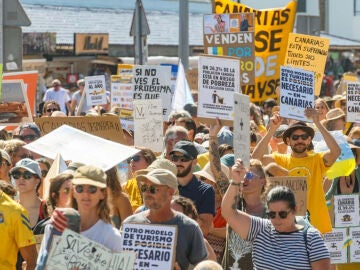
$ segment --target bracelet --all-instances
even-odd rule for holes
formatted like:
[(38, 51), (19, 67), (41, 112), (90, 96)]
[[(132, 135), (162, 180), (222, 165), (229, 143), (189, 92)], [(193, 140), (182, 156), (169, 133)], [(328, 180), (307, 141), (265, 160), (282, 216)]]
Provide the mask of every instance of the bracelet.
[(233, 182), (235, 181), (231, 180), (229, 181), (230, 185), (237, 186), (241, 186), (241, 183)]

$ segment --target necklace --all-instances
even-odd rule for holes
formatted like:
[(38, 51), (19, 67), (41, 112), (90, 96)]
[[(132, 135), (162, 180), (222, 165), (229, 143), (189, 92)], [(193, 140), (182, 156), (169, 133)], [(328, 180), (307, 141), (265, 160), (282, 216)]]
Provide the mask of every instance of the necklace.
[(349, 183), (348, 184), (347, 177), (347, 176), (344, 177), (345, 183), (348, 189), (349, 188), (353, 185), (353, 180), (352, 175), (351, 173), (349, 177), (350, 179)]

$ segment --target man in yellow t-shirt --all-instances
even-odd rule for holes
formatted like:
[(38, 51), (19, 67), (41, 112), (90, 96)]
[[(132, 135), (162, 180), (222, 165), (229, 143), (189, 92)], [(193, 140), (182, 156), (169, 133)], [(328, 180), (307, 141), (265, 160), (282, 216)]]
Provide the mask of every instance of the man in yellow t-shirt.
[(336, 160), (340, 154), (341, 150), (335, 140), (319, 120), (319, 115), (316, 109), (312, 108), (305, 108), (305, 116), (312, 119), (317, 128), (321, 133), (329, 149), (328, 151), (320, 153), (315, 153), (311, 151), (312, 147), (312, 140), (314, 136), (314, 130), (305, 123), (301, 121), (297, 121), (290, 125), (283, 135), (283, 139), (284, 143), (291, 147), (291, 154), (281, 154), (275, 153), (267, 155), (268, 146), (271, 138), (282, 122), (281, 118), (278, 114), (274, 114), (270, 119), (268, 131), (255, 148), (252, 157), (261, 160), (264, 166), (274, 162), (286, 171), (288, 175), (295, 176), (307, 176), (307, 208), (310, 214), (310, 218), (311, 224), (315, 227), (322, 233), (330, 232), (332, 229), (330, 219), (326, 205), (325, 196), (322, 186), (322, 182), (326, 171)]
[(0, 261), (1, 269), (15, 269), (17, 260), (17, 256), (19, 251), (26, 262), (27, 268), (25, 269), (35, 269), (37, 257), (36, 245), (36, 241), (32, 231), (27, 212), (25, 209), (13, 200), (2, 191), (0, 191), (0, 232), (2, 244), (0, 246)]

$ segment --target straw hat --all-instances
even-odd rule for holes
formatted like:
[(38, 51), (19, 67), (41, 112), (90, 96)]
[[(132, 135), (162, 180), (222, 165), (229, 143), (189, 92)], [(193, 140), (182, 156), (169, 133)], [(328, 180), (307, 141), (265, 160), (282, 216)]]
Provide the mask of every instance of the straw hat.
[(341, 118), (346, 117), (346, 116), (343, 110), (339, 108), (335, 108), (330, 110), (329, 110), (326, 115), (326, 119), (327, 121), (336, 120)]

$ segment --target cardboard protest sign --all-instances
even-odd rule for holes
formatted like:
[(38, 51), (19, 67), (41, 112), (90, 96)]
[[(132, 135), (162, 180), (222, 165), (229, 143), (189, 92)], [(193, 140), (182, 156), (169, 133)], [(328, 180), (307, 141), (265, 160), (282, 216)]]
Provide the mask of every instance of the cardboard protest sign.
[(315, 73), (315, 95), (319, 95), (321, 90), (321, 86), (327, 57), (330, 43), (330, 39), (324, 38), (294, 33), (290, 33), (289, 36), (286, 56), (285, 57), (284, 65), (289, 66), (301, 68), (305, 70), (312, 71)]
[(134, 145), (137, 146), (147, 147), (154, 151), (159, 153), (163, 151), (163, 127), (162, 102), (159, 98), (154, 100), (135, 100), (134, 103)]
[(33, 142), (24, 146), (24, 148), (54, 160), (57, 154), (61, 154), (64, 160), (71, 160), (86, 164), (87, 165), (93, 165), (103, 169), (105, 171), (139, 152), (139, 150), (95, 136), (67, 125), (62, 125), (60, 127), (45, 135)]
[(130, 83), (124, 83), (121, 78), (121, 76), (116, 75), (112, 75), (111, 78), (111, 107), (118, 106), (123, 109), (133, 110), (133, 85)]
[(290, 68), (292, 67), (281, 66), (280, 89), (280, 116), (297, 120), (304, 121), (311, 121), (304, 115), (304, 110), (309, 107), (314, 107), (314, 73), (300, 69)]
[(136, 253), (131, 251), (125, 251), (116, 253), (105, 247), (77, 233), (67, 229), (65, 229), (56, 245), (53, 245), (49, 253), (46, 268), (55, 270), (72, 269), (111, 270), (116, 269), (116, 270), (133, 269), (134, 264), (136, 257)]
[(210, 118), (214, 119), (218, 117), (223, 120), (233, 120), (234, 106), (234, 93), (240, 93), (240, 71), (239, 60), (230, 58), (211, 56), (213, 57), (204, 56), (200, 56), (198, 62), (199, 72), (198, 103), (198, 109), (197, 114), (198, 118)]
[(173, 269), (176, 256), (177, 230), (177, 226), (148, 224), (132, 224), (123, 224), (121, 238), (122, 247), (124, 251), (135, 251), (137, 254), (137, 258), (135, 263), (134, 270), (146, 269), (150, 270), (161, 269)]
[(234, 114), (234, 120), (233, 124), (234, 130), (233, 134), (234, 146), (234, 152), (235, 158), (241, 158), (241, 159), (247, 168), (250, 164), (250, 120), (250, 100), (249, 96), (237, 93), (234, 93), (234, 111), (237, 111)]
[(251, 102), (259, 102), (264, 101), (269, 98), (276, 98), (276, 88), (279, 84), (280, 78), (280, 65), (283, 65), (285, 56), (287, 43), (289, 34), (293, 29), (295, 18), (297, 1), (290, 1), (286, 6), (279, 8), (266, 9), (256, 10), (244, 4), (237, 3), (230, 0), (213, 0), (213, 12), (219, 14), (226, 13), (255, 12), (254, 22), (255, 20), (255, 33), (255, 85), (241, 84), (242, 93), (250, 96)]
[(347, 122), (360, 122), (360, 83), (347, 83), (347, 89), (346, 93), (347, 97), (347, 110), (346, 114)]
[(171, 66), (138, 66), (134, 66), (133, 71), (133, 76), (132, 81), (134, 85), (133, 91), (134, 95), (133, 98), (143, 100), (158, 99), (162, 99), (163, 113), (163, 118), (166, 122), (171, 111), (171, 101), (173, 93), (171, 87)]
[(205, 53), (212, 55), (235, 57), (240, 59), (241, 81), (241, 85), (255, 85), (255, 64), (254, 66), (255, 59), (254, 36), (254, 13), (233, 13), (231, 14), (218, 14), (204, 15), (204, 30), (203, 28), (204, 35), (203, 40)]
[(351, 263), (355, 263), (355, 262), (359, 263), (360, 261), (360, 227), (352, 227), (350, 228), (349, 229), (349, 236), (351, 240), (351, 242), (349, 250), (349, 260)]
[(78, 116), (80, 117), (50, 117), (34, 118), (35, 122), (41, 130), (42, 135), (45, 135), (63, 125), (68, 125), (99, 137), (123, 144), (125, 144), (125, 140), (122, 128), (118, 117), (114, 116), (84, 117)]
[(276, 186), (286, 186), (291, 189), (294, 193), (295, 194), (296, 204), (298, 208), (297, 212), (295, 213), (298, 215), (304, 216), (306, 214), (307, 208), (307, 184), (306, 177), (286, 176), (279, 176), (277, 177), (269, 177), (268, 179), (270, 183), (270, 189)]
[(24, 122), (32, 122), (32, 116), (28, 101), (27, 94), (26, 96), (24, 85), (22, 80), (2, 80), (2, 89), (0, 99), (0, 125), (6, 125), (4, 126), (13, 125), (19, 125)]
[(347, 239), (346, 228), (334, 228), (332, 232), (323, 234), (324, 241), (330, 253), (330, 256), (331, 264), (336, 264), (347, 263), (347, 247), (345, 243)]
[(350, 194), (348, 195), (334, 195), (334, 209), (335, 223), (335, 227), (343, 227), (358, 226), (360, 225), (359, 220), (359, 195), (357, 194)]
[(95, 76), (89, 76), (85, 77), (85, 87), (87, 102), (87, 104), (93, 106), (106, 104), (107, 102), (106, 87), (105, 76), (103, 75), (99, 75)]

